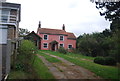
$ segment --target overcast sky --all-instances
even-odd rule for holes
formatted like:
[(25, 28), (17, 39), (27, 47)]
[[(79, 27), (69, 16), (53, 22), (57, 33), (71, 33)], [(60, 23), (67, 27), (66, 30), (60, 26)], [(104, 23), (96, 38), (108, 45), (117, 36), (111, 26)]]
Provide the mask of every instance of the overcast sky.
[(47, 28), (62, 29), (62, 25), (65, 24), (65, 30), (68, 32), (73, 32), (76, 36), (80, 36), (78, 35), (85, 33), (100, 32), (107, 28), (109, 28), (109, 22), (105, 20), (104, 16), (100, 16), (99, 14), (99, 10), (96, 9), (95, 4), (96, 3), (91, 3), (90, 0), (7, 0), (7, 2), (16, 3), (22, 4), (21, 5), (21, 17), (20, 28), (26, 28), (30, 31), (34, 31), (37, 32), (38, 24), (40, 20), (41, 22), (42, 28)]

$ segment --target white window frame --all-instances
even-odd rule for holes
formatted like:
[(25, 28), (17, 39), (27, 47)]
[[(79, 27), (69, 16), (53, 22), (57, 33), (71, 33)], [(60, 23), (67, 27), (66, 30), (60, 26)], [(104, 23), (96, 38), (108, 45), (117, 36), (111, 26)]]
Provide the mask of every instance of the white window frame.
[(60, 47), (60, 44), (62, 44), (63, 44), (63, 46), (64, 48), (64, 44), (63, 43), (61, 43), (60, 42), (59, 47)]
[[(43, 43), (43, 48), (48, 48), (48, 43)], [(44, 44), (47, 44), (47, 47), (44, 47)]]
[[(60, 35), (59, 38), (60, 41), (64, 41), (64, 36), (62, 35)], [(60, 37), (63, 36), (63, 40), (60, 40)]]
[(73, 49), (73, 45), (72, 44), (68, 44), (68, 50), (69, 49), (72, 49), (70, 48), (69, 47), (69, 45), (71, 45)]
[(45, 39), (43, 40), (48, 40), (48, 35), (46, 34), (42, 37), (44, 38), (45, 35), (47, 35), (47, 39)]

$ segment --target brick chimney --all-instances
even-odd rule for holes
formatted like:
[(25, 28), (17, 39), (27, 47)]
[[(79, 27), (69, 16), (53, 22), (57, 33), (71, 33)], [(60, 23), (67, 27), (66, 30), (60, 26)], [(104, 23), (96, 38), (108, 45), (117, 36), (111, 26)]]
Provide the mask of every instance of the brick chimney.
[(39, 28), (41, 28), (41, 21), (39, 21), (38, 29)]
[(65, 25), (63, 23), (62, 30), (66, 31), (65, 30)]

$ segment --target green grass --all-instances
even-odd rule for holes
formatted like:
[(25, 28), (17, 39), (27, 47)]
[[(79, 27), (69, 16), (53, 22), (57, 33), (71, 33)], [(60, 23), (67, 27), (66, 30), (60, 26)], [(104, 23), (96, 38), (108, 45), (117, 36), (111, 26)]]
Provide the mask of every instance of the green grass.
[(36, 55), (35, 60), (33, 66), (37, 75), (39, 75), (40, 79), (55, 79), (53, 75), (49, 72), (48, 68), (45, 66), (41, 59), (37, 56)]
[[(33, 67), (31, 65), (27, 71), (22, 69), (24, 68), (22, 67), (21, 67), (18, 69), (15, 68), (15, 69), (12, 68), (11, 70), (9, 74), (8, 79), (36, 79), (37, 77), (36, 73), (35, 72)], [(16, 58), (18, 59), (14, 62), (19, 63), (23, 63), (21, 62), (22, 58), (26, 58), (24, 56), (20, 55)], [(13, 60), (11, 62), (11, 66), (14, 67), (12, 66), (16, 66), (18, 65), (13, 65)], [(30, 63), (34, 60), (28, 60), (30, 61), (25, 61)]]
[(52, 57), (43, 53), (39, 51), (38, 53), (43, 56), (45, 57), (45, 59), (52, 63), (60, 62), (62, 61), (54, 57)]
[(9, 75), (8, 79), (28, 79), (28, 75), (30, 75), (22, 71), (11, 71)]
[(94, 60), (94, 57), (86, 56), (85, 56), (81, 54), (68, 53), (65, 55), (73, 57), (80, 59), (83, 59)]
[[(46, 51), (42, 51), (45, 52), (58, 56), (63, 58), (75, 64), (85, 68), (93, 72), (97, 75), (105, 79), (118, 79), (118, 68), (116, 67), (108, 66), (100, 65), (90, 61), (82, 60), (81, 61), (82, 58), (86, 59), (90, 59), (90, 60), (94, 59), (94, 58), (86, 56), (83, 56), (75, 54), (62, 54), (58, 52)], [(72, 58), (72, 57), (76, 57), (77, 58)]]

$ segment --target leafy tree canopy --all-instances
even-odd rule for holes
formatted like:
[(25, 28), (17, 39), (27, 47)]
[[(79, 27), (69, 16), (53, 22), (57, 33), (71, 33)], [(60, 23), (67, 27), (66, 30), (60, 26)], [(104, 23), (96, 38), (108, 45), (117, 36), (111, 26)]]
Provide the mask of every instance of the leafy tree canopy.
[(24, 36), (30, 33), (30, 31), (28, 31), (28, 29), (19, 28), (18, 32), (19, 30), (19, 36)]
[[(100, 10), (100, 14), (101, 16), (105, 16), (105, 19), (109, 19), (107, 20), (112, 21), (118, 19), (116, 20), (120, 19), (120, 1), (112, 2), (98, 2), (97, 0), (95, 2), (96, 4), (96, 8)], [(93, 0), (91, 0), (91, 1), (92, 1)]]

